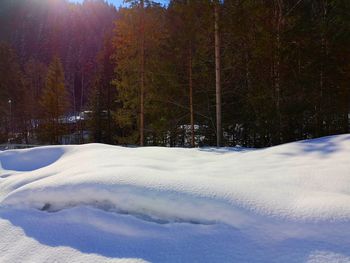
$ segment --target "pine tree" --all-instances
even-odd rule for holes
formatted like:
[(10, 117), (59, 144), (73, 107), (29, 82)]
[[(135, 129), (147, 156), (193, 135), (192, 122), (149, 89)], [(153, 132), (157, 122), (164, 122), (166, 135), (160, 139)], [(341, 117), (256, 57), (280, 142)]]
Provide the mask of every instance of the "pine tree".
[(20, 133), (25, 136), (27, 128), (27, 120), (28, 118), (25, 91), (24, 87), (23, 74), (19, 65), (17, 56), (14, 50), (8, 45), (4, 43), (0, 43), (0, 115), (0, 141), (4, 141), (10, 137)]
[[(141, 119), (148, 119), (148, 116), (153, 115), (156, 103), (158, 102), (154, 100), (160, 92), (158, 88), (162, 88), (159, 81), (163, 76), (159, 76), (160, 68), (163, 40), (166, 35), (163, 28), (164, 23), (165, 9), (159, 5), (146, 2), (144, 9), (143, 25), (140, 29), (140, 8), (139, 4), (134, 5), (130, 8), (121, 10), (119, 19), (116, 21), (115, 34), (113, 40), (114, 51), (113, 56), (116, 65), (115, 69), (116, 77), (113, 82), (117, 89), (117, 93), (118, 109), (115, 114), (115, 119), (119, 127), (123, 129), (123, 133), (118, 139), (119, 143), (138, 144), (142, 145), (142, 137), (144, 137), (144, 142), (147, 143), (147, 138), (152, 132), (152, 121), (156, 119), (145, 122)], [(139, 30), (144, 31), (144, 40), (142, 35)], [(158, 113), (163, 110), (158, 107)], [(142, 131), (147, 132), (147, 136), (145, 132), (143, 136)]]
[(43, 90), (45, 86), (46, 72), (46, 65), (34, 59), (30, 59), (24, 66), (24, 75), (26, 98), (26, 103), (28, 111), (28, 122), (29, 120), (28, 131), (29, 135), (31, 138), (29, 139), (35, 139), (36, 135), (35, 128), (38, 122), (40, 115), (40, 108), (38, 104), (38, 98), (40, 98)]
[(64, 132), (63, 123), (65, 122), (64, 115), (68, 106), (68, 99), (67, 92), (65, 88), (64, 75), (63, 67), (59, 58), (56, 55), (49, 66), (46, 78), (46, 84), (41, 97), (41, 103), (44, 119), (44, 139), (53, 144), (57, 144), (60, 142), (60, 138)]
[(92, 133), (92, 141), (102, 143), (113, 143), (114, 139), (113, 132), (116, 131), (115, 123), (112, 116), (116, 108), (115, 102), (116, 96), (116, 90), (112, 83), (114, 76), (114, 68), (115, 66), (111, 57), (113, 50), (111, 36), (107, 35), (104, 42), (104, 46), (97, 56), (98, 68), (95, 77), (94, 85), (92, 88), (89, 98), (89, 105), (92, 112), (92, 117), (89, 123), (89, 128)]

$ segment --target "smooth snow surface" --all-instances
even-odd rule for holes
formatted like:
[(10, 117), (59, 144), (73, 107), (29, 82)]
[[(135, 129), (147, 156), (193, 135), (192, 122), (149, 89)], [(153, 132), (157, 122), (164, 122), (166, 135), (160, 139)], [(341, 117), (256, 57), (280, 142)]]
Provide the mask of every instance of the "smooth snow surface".
[(193, 262), (350, 262), (350, 135), (341, 135), (300, 142), (259, 150), (236, 148), (175, 149), (151, 147), (147, 148), (126, 148), (94, 144), (79, 146), (56, 146), (22, 150), (0, 152), (0, 262)]

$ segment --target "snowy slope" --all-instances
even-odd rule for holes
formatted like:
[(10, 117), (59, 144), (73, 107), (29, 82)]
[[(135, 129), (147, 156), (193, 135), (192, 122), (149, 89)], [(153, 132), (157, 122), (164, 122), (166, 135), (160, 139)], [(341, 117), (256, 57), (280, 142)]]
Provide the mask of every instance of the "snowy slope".
[(0, 178), (0, 230), (2, 234), (0, 238), (0, 262), (51, 262), (55, 260), (59, 262), (171, 262), (350, 262), (350, 134), (300, 142), (259, 150), (250, 150), (238, 148), (211, 149), (126, 148), (94, 144), (79, 146), (56, 146), (14, 151), (0, 152), (1, 171)]

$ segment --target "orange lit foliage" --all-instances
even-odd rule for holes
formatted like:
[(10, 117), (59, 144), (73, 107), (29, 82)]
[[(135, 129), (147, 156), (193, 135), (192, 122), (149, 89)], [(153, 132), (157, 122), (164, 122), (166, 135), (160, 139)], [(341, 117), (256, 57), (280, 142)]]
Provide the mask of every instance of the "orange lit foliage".
[[(141, 56), (140, 47), (141, 43), (140, 32), (140, 18), (139, 14), (140, 10), (139, 6), (135, 4), (130, 8), (119, 10), (119, 17), (116, 21), (114, 33), (113, 44), (115, 51), (113, 55), (116, 65), (115, 71), (116, 77), (113, 82), (117, 88), (118, 94), (117, 98), (119, 106), (115, 114), (115, 119), (118, 125), (123, 131), (123, 135), (117, 139), (119, 143), (137, 144), (139, 136), (138, 130), (140, 106), (140, 66)], [(163, 71), (162, 66), (162, 58), (165, 40), (167, 35), (165, 25), (165, 9), (157, 5), (146, 3), (144, 24), (145, 36), (145, 110), (146, 132), (151, 133), (156, 130), (151, 128), (157, 121), (156, 115), (160, 116), (159, 111), (163, 111), (158, 103), (163, 87), (160, 80)]]

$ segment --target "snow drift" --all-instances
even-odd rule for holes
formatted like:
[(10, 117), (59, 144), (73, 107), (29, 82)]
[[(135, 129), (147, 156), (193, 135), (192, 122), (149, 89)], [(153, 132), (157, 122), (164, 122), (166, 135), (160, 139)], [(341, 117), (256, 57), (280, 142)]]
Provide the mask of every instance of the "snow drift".
[[(77, 221), (73, 214), (84, 209), (94, 213), (132, 219), (143, 223), (148, 230), (150, 224), (159, 227), (181, 227), (189, 225), (194, 234), (199, 228), (211, 227), (234, 233), (236, 241), (241, 242), (246, 239), (264, 243), (268, 239), (278, 243), (293, 239), (312, 241), (306, 258), (304, 248), (302, 257), (290, 257), (287, 244), (283, 253), (288, 257), (287, 261), (338, 262), (350, 260), (348, 251), (342, 249), (350, 244), (350, 135), (341, 135), (287, 144), (280, 146), (258, 150), (252, 150), (237, 148), (217, 149), (213, 148), (197, 149), (175, 149), (151, 147), (143, 148), (127, 148), (94, 144), (78, 146), (53, 146), (24, 150), (0, 152), (0, 159), (2, 170), (0, 176), (0, 211), (27, 211), (45, 217), (66, 214), (66, 220)], [(249, 259), (239, 252), (233, 253), (221, 247), (216, 255), (221, 254), (221, 260), (229, 262), (236, 260), (251, 262), (258, 259)], [(113, 226), (115, 220), (104, 221), (92, 220), (91, 224), (120, 236), (120, 228)], [(165, 261), (152, 250), (154, 257), (147, 258), (148, 253), (142, 254), (141, 259)], [(272, 256), (267, 258), (259, 257), (263, 262), (274, 261)], [(302, 248), (289, 244), (296, 252)], [(178, 260), (180, 255), (175, 255), (169, 262)], [(210, 257), (212, 262), (220, 259)], [(215, 243), (221, 237), (218, 233)], [(46, 212), (58, 212), (51, 215)], [(191, 258), (197, 262), (200, 258)]]

